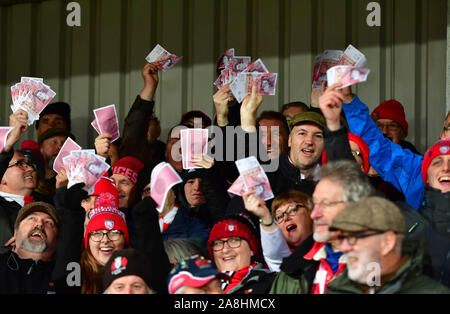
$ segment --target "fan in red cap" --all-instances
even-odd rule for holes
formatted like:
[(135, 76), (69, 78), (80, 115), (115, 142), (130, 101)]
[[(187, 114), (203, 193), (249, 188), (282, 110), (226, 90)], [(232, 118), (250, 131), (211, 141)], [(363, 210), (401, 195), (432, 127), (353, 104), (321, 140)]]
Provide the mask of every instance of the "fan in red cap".
[(99, 180), (94, 187), (94, 191), (90, 194), (89, 194), (88, 198), (82, 201), (81, 205), (85, 210), (87, 212), (94, 208), (97, 197), (102, 193), (109, 193), (113, 195), (115, 200), (115, 207), (119, 207), (119, 196), (117, 188), (113, 180), (107, 177), (102, 176)]
[[(443, 138), (436, 142), (425, 154), (423, 160), (421, 169), (423, 182), (427, 185), (430, 185), (430, 180), (433, 180), (433, 186), (437, 187), (438, 186), (442, 187), (441, 191), (446, 192), (450, 191), (450, 166), (448, 166), (448, 161), (442, 156), (446, 156), (450, 155), (450, 138)], [(430, 165), (433, 163), (432, 169), (436, 168), (438, 172), (441, 170), (441, 172), (434, 175), (430, 175)], [(442, 169), (439, 169), (441, 164), (444, 164), (447, 163), (447, 166)], [(438, 156), (442, 159), (435, 160)]]
[(119, 196), (119, 208), (130, 208), (139, 201), (139, 196), (137, 190), (138, 175), (144, 166), (144, 165), (140, 160), (136, 158), (131, 156), (127, 156), (119, 160), (111, 167), (112, 173), (111, 177), (114, 181), (118, 190)]
[(255, 226), (248, 216), (243, 213), (239, 213), (226, 217), (215, 224), (211, 230), (208, 240), (208, 250), (212, 260), (220, 272), (224, 272), (232, 279), (223, 283), (222, 287), (225, 293), (263, 294), (269, 292), (274, 278), (276, 274), (267, 269), (263, 261), (261, 254), (259, 235)]

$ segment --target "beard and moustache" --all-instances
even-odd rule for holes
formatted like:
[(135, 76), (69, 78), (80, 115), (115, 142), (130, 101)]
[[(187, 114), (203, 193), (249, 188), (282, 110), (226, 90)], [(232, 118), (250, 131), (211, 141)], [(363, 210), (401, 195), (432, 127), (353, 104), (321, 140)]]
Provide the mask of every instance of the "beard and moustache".
[[(37, 253), (41, 253), (46, 251), (48, 247), (46, 241), (47, 237), (46, 233), (44, 229), (38, 228), (37, 227), (32, 230), (31, 230), (26, 239), (22, 242), (21, 247), (23, 249), (30, 252)], [(31, 234), (38, 232), (39, 232), (42, 239), (40, 240), (36, 240), (29, 238), (33, 235)]]

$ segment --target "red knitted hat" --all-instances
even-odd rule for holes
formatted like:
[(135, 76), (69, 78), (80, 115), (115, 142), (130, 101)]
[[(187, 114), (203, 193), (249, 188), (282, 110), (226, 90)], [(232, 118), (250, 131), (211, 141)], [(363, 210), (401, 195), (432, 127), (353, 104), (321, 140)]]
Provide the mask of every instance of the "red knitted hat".
[(450, 154), (450, 138), (442, 138), (442, 139), (435, 143), (425, 154), (423, 160), (421, 169), (423, 182), (427, 185), (428, 185), (427, 176), (427, 172), (432, 160), (436, 157), (442, 155), (446, 155)]
[(124, 213), (115, 206), (117, 201), (114, 196), (110, 193), (101, 193), (98, 197), (95, 203), (95, 208), (89, 212), (89, 221), (86, 229), (84, 241), (85, 248), (89, 247), (88, 246), (89, 241), (89, 233), (94, 231), (103, 230), (118, 230), (122, 232), (124, 236), (127, 248), (129, 245), (129, 235)]
[[(370, 166), (369, 161), (369, 156), (370, 150), (368, 146), (365, 142), (361, 137), (357, 135), (352, 133), (348, 133), (348, 137), (349, 141), (351, 141), (357, 144), (361, 151), (362, 155), (364, 172), (367, 174), (369, 170)], [(321, 156), (322, 165), (326, 164), (327, 162), (327, 155), (325, 150), (323, 150), (322, 157)]]
[(104, 176), (102, 176), (99, 181), (95, 184), (93, 193), (88, 196), (97, 196), (103, 193), (109, 193), (113, 195), (115, 199), (115, 204), (114, 206), (118, 208), (119, 206), (119, 199), (118, 190), (113, 180)]
[(137, 184), (137, 180), (138, 174), (140, 171), (144, 166), (144, 165), (141, 161), (136, 158), (131, 156), (127, 156), (119, 160), (113, 165), (111, 169), (113, 174), (120, 174), (125, 176), (126, 177), (135, 185)]
[(405, 115), (404, 109), (401, 103), (393, 99), (382, 102), (378, 107), (376, 107), (371, 114), (372, 119), (375, 121), (379, 119), (389, 119), (394, 121), (398, 123), (402, 128), (406, 137), (408, 133), (408, 124), (406, 120)]
[(214, 261), (214, 257), (211, 243), (216, 240), (224, 238), (233, 237), (240, 237), (244, 239), (248, 242), (253, 253), (255, 258), (259, 258), (259, 244), (257, 236), (253, 226), (251, 225), (253, 224), (246, 215), (242, 214), (238, 214), (228, 218), (227, 218), (216, 223), (212, 228), (209, 235), (208, 242), (208, 250), (211, 260)]

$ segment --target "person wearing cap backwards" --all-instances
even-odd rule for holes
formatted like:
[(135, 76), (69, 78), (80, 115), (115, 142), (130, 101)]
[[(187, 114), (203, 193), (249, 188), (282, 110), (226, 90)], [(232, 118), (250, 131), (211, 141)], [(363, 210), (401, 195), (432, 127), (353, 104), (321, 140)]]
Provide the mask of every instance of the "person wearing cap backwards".
[(362, 134), (370, 149), (370, 162), (376, 169), (384, 180), (390, 182), (405, 195), (406, 203), (418, 211), (404, 211), (410, 226), (408, 230), (408, 236), (424, 238), (427, 244), (427, 248), (432, 260), (436, 279), (450, 287), (450, 218), (449, 214), (450, 202), (450, 138), (442, 138), (429, 148), (423, 156), (415, 154), (384, 138), (368, 114), (368, 109), (359, 99), (356, 95), (352, 95), (350, 90), (346, 94), (336, 89), (339, 85), (335, 84), (327, 89), (323, 95), (332, 106), (339, 111), (343, 108), (346, 114), (350, 129)]
[(222, 288), (226, 294), (263, 294), (268, 293), (276, 274), (264, 267), (257, 230), (252, 221), (244, 213), (227, 216), (215, 224), (211, 230), (208, 240), (208, 246), (209, 256), (219, 271), (227, 274), (231, 279), (222, 282)]
[(33, 201), (41, 201), (50, 202), (51, 200), (43, 195), (35, 191), (38, 177), (37, 172), (38, 168), (29, 154), (19, 151), (14, 151), (14, 146), (20, 139), (21, 133), (25, 132), (28, 128), (27, 120), (28, 114), (21, 109), (10, 115), (9, 126), (14, 128), (8, 135), (4, 148), (0, 155), (0, 254), (8, 250), (3, 246), (13, 237), (14, 231), (14, 223), (20, 209), (25, 205)]
[(364, 197), (373, 195), (374, 190), (367, 178), (354, 161), (344, 160), (328, 163), (321, 168), (320, 175), (321, 179), (316, 186), (312, 197), (313, 208), (311, 214), (313, 222), (313, 234), (302, 242), (291, 255), (283, 259), (279, 273), (273, 283), (270, 293), (279, 294), (322, 294), (326, 291), (328, 283), (343, 271), (346, 261), (336, 244), (335, 235), (329, 231), (329, 227), (334, 217), (352, 202), (358, 201)]
[(45, 294), (51, 290), (51, 276), (54, 266), (54, 256), (57, 245), (57, 241), (61, 224), (60, 218), (53, 206), (44, 202), (32, 202), (22, 207), (17, 216), (14, 227), (14, 233), (15, 241), (13, 249), (0, 255), (0, 294)]
[(151, 284), (151, 281), (149, 273), (151, 271), (150, 266), (145, 256), (137, 250), (131, 248), (120, 250), (114, 252), (104, 268), (103, 281), (103, 286), (104, 294), (152, 294), (155, 292), (150, 288)]
[(405, 230), (405, 221), (401, 211), (395, 204), (388, 200), (378, 197), (369, 197), (349, 205), (334, 218), (329, 230), (338, 233), (337, 242), (340, 250), (348, 260), (345, 271), (329, 283), (326, 293), (379, 294), (434, 294), (438, 293), (449, 294), (450, 290), (446, 287), (424, 274), (423, 252), (419, 251), (417, 246), (405, 247), (403, 240)]
[(221, 287), (221, 280), (225, 281), (230, 280), (229, 276), (224, 273), (219, 272), (212, 262), (212, 261), (202, 256), (197, 255), (180, 261), (171, 271), (168, 277), (168, 289), (170, 294), (225, 294)]

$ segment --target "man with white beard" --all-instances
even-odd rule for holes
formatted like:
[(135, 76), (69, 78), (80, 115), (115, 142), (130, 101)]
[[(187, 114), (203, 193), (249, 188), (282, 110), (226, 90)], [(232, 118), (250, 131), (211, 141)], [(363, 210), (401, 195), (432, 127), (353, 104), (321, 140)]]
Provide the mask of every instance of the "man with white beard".
[(51, 292), (51, 276), (54, 265), (53, 259), (57, 244), (57, 239), (60, 227), (61, 221), (53, 206), (44, 202), (33, 202), (22, 207), (17, 216), (14, 229), (14, 234), (15, 242), (12, 250), (0, 255), (0, 294), (43, 294)]
[(389, 200), (378, 197), (367, 197), (358, 202), (349, 205), (334, 218), (329, 230), (333, 232), (338, 232), (337, 241), (338, 248), (345, 255), (347, 262), (346, 269), (328, 285), (327, 293), (360, 293), (372, 294), (379, 293), (396, 294), (449, 293), (448, 288), (442, 285), (430, 277), (426, 276), (423, 271), (424, 265), (424, 256), (418, 245), (404, 247), (403, 238), (406, 230), (404, 216), (398, 207)]

